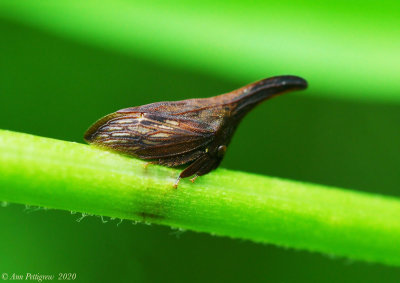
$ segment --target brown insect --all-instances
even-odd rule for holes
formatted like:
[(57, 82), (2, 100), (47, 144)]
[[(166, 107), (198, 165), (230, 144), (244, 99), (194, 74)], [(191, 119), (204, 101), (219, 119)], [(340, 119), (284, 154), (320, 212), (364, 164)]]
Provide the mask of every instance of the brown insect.
[(191, 179), (192, 183), (197, 177), (208, 173), (218, 167), (222, 160), (233, 135), (242, 118), (256, 105), (265, 100), (289, 91), (305, 89), (308, 83), (303, 79), (295, 76), (277, 76), (258, 81), (231, 92), (213, 97), (207, 98), (155, 103), (119, 110), (102, 118), (89, 128), (84, 137), (87, 142), (99, 146), (166, 166), (172, 167), (189, 164), (180, 174), (173, 187), (178, 185), (180, 179), (196, 175)]

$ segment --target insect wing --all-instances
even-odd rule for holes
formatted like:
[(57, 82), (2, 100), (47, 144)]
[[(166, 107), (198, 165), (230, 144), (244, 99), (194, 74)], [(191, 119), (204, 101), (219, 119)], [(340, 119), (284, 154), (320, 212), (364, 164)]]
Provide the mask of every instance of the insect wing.
[(85, 136), (86, 140), (92, 143), (144, 159), (154, 159), (170, 157), (190, 152), (205, 146), (212, 141), (214, 135), (213, 132), (207, 129), (207, 124), (199, 121), (183, 117), (179, 118), (161, 114), (147, 113), (119, 113), (118, 112), (109, 115), (100, 120), (90, 128)]

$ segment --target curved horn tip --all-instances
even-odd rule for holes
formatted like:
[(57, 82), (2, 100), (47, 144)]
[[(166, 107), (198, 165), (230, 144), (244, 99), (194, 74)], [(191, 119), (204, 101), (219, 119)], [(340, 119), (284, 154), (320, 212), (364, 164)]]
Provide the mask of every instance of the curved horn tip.
[(308, 82), (304, 79), (298, 76), (289, 75), (285, 75), (283, 76), (279, 76), (275, 77), (276, 79), (280, 81), (281, 84), (286, 85), (292, 85), (297, 87), (300, 89), (306, 89), (308, 86)]

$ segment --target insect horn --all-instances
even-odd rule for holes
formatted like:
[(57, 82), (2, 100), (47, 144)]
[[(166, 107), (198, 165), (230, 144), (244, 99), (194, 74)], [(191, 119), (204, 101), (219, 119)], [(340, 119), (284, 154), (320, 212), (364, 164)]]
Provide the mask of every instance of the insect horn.
[(238, 114), (245, 114), (255, 106), (261, 102), (268, 99), (281, 94), (292, 91), (306, 89), (308, 85), (306, 80), (300, 77), (287, 75), (282, 76), (278, 76), (265, 79), (255, 82), (225, 95), (228, 95), (231, 102), (237, 102), (236, 109), (233, 111)]

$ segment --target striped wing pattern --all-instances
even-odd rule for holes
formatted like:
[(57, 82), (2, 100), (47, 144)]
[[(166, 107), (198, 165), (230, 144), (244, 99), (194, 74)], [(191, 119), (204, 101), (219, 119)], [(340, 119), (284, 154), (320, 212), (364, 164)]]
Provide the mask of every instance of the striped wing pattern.
[(178, 118), (163, 114), (145, 113), (120, 113), (116, 112), (105, 117), (91, 127), (84, 138), (92, 143), (144, 159), (151, 160), (155, 160), (159, 159), (160, 164), (170, 165), (174, 166), (186, 163), (191, 161), (199, 155), (198, 152), (213, 140), (213, 132), (207, 130), (207, 125), (199, 121), (183, 117)]

